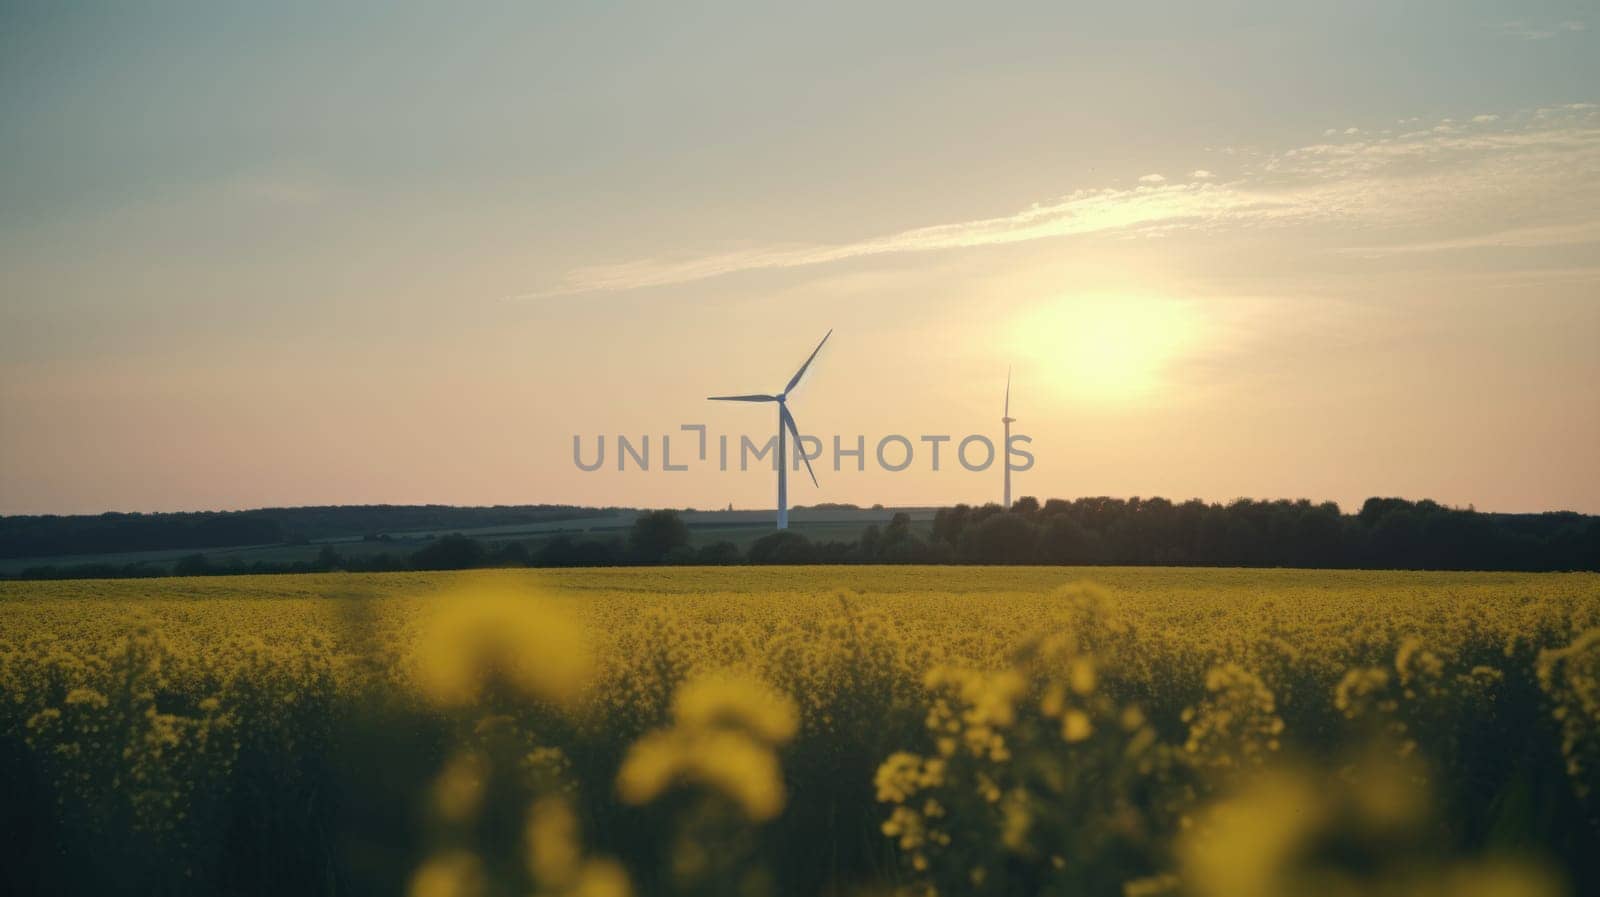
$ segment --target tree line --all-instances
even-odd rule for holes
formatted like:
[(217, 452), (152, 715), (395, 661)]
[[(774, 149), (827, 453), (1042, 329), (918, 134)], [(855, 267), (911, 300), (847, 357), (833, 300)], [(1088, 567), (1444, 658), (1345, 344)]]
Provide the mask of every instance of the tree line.
[(813, 542), (794, 531), (776, 532), (752, 543), (745, 559), (751, 563), (847, 563), (1131, 565), (1535, 571), (1600, 570), (1600, 518), (1566, 512), (1528, 515), (1490, 514), (1446, 507), (1429, 500), (1369, 498), (1356, 514), (1345, 515), (1334, 502), (1240, 500), (1224, 505), (1191, 500), (1092, 498), (1046, 501), (1024, 496), (1008, 510), (996, 505), (946, 507), (936, 511), (929, 535), (918, 534), (905, 514), (898, 514), (886, 528), (868, 527), (857, 542)]
[(1495, 514), (1446, 507), (1427, 499), (1369, 498), (1356, 514), (1346, 514), (1333, 502), (1240, 500), (1224, 505), (1192, 500), (1176, 504), (1163, 498), (1125, 499), (1098, 497), (1070, 501), (1021, 498), (1009, 512), (996, 506), (942, 508), (935, 516), (930, 547), (948, 546), (959, 562), (1067, 564), (1541, 571), (1600, 569), (1600, 518), (1565, 512), (1527, 515)]
[(444, 531), (616, 516), (621, 509), (550, 505), (463, 507), (439, 505), (356, 505), (271, 508), (248, 511), (222, 511), (131, 513), (110, 512), (96, 515), (0, 515), (0, 558), (25, 558), (183, 549), (206, 549), (277, 544), (310, 544), (313, 540), (376, 536), (383, 533), (435, 530)]
[(957, 505), (936, 510), (930, 531), (899, 512), (884, 526), (868, 525), (856, 540), (812, 540), (796, 530), (774, 531), (743, 547), (726, 540), (695, 546), (691, 528), (671, 509), (641, 513), (625, 535), (562, 534), (539, 541), (485, 542), (458, 534), (444, 536), (413, 552), (346, 555), (326, 544), (314, 560), (246, 563), (197, 553), (178, 560), (171, 570), (144, 564), (98, 564), (34, 567), (19, 574), (27, 579), (345, 571), (447, 570), (486, 567), (562, 567), (643, 565), (816, 564), (952, 564), (1141, 565), (1530, 571), (1600, 570), (1600, 518), (1566, 512), (1528, 515), (1492, 514), (1394, 498), (1369, 498), (1357, 514), (1345, 514), (1333, 503), (1240, 500), (1226, 505), (1153, 499), (1084, 498), (1043, 502), (1026, 496), (1010, 507)]

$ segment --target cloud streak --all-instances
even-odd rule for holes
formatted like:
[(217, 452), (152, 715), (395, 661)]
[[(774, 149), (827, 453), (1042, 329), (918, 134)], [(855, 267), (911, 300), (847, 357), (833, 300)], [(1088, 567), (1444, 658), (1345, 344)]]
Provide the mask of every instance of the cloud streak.
[(1341, 248), (1340, 252), (1363, 257), (1377, 258), (1408, 254), (1490, 248), (1532, 248), (1593, 243), (1600, 243), (1600, 221), (1503, 229), (1489, 233), (1449, 239), (1378, 246), (1352, 247)]
[(1549, 40), (1564, 34), (1574, 34), (1588, 31), (1587, 22), (1579, 20), (1563, 21), (1552, 25), (1540, 26), (1531, 25), (1521, 20), (1500, 23), (1491, 26), (1493, 30), (1503, 35), (1529, 41), (1538, 41)]
[[(1199, 168), (1181, 183), (1146, 174), (1135, 187), (1083, 190), (1006, 215), (928, 226), (844, 244), (766, 246), (678, 259), (642, 259), (570, 270), (551, 288), (514, 298), (535, 298), (682, 284), (740, 272), (800, 268), (884, 255), (977, 248), (1053, 238), (1113, 234), (1126, 236), (1223, 229), (1328, 225), (1362, 230), (1386, 229), (1400, 234), (1393, 245), (1367, 245), (1345, 251), (1371, 256), (1472, 247), (1552, 245), (1594, 240), (1600, 205), (1600, 115), (1593, 104), (1580, 103), (1506, 116), (1479, 116), (1465, 123), (1446, 119), (1396, 135), (1382, 132), (1262, 154), (1236, 153), (1248, 161), (1228, 180)], [(1459, 221), (1494, 222), (1489, 233), (1438, 233)], [(1406, 234), (1408, 229), (1434, 230), (1425, 240)]]

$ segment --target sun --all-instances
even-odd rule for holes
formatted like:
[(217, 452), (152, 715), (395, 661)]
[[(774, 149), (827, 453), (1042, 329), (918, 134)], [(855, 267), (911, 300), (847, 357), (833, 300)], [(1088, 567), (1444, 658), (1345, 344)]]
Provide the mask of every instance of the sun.
[(1191, 301), (1156, 296), (1120, 294), (1066, 296), (1037, 303), (1018, 315), (1012, 323), (1008, 342), (1020, 369), (1027, 367), (1072, 400), (1088, 403), (1129, 403), (1157, 396), (1169, 385), (1172, 365), (1198, 345), (1202, 322)]

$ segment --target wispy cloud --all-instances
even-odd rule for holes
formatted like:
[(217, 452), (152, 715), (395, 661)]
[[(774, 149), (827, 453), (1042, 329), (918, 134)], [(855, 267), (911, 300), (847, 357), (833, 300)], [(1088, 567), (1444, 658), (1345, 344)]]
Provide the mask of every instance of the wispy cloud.
[(1535, 247), (1600, 243), (1600, 220), (1593, 221), (1502, 229), (1488, 233), (1447, 239), (1360, 247), (1346, 247), (1338, 251), (1348, 254), (1372, 258), (1427, 252), (1441, 252), (1488, 248), (1531, 248)]
[[(1141, 177), (1136, 187), (1083, 190), (1006, 215), (934, 225), (844, 244), (766, 246), (678, 259), (649, 258), (570, 270), (551, 288), (516, 298), (532, 298), (680, 284), (738, 272), (796, 268), (882, 255), (984, 247), (1051, 238), (1104, 234), (1141, 235), (1234, 228), (1288, 227), (1324, 224), (1395, 235), (1392, 245), (1365, 245), (1347, 251), (1369, 255), (1442, 250), (1472, 246), (1553, 245), (1596, 240), (1600, 205), (1600, 115), (1593, 104), (1579, 103), (1505, 116), (1478, 115), (1470, 121), (1439, 120), (1435, 124), (1406, 120), (1415, 129), (1395, 136), (1367, 135), (1270, 152), (1229, 154), (1247, 163), (1225, 181), (1202, 168), (1182, 182), (1152, 174)], [(1487, 232), (1455, 233), (1456, 222), (1484, 222), (1495, 228)]]
[(1491, 29), (1501, 34), (1519, 39), (1533, 41), (1548, 40), (1564, 34), (1569, 34), (1587, 31), (1587, 23), (1579, 20), (1570, 20), (1548, 25), (1532, 25), (1521, 20), (1492, 24)]
[(1245, 198), (1232, 188), (1194, 183), (1074, 192), (1053, 203), (1038, 204), (1012, 215), (918, 228), (870, 240), (837, 245), (771, 247), (743, 250), (677, 261), (650, 259), (570, 270), (560, 287), (521, 298), (657, 286), (688, 282), (741, 271), (802, 267), (878, 255), (990, 246), (1056, 237), (1249, 215), (1272, 217), (1276, 204), (1270, 197)]

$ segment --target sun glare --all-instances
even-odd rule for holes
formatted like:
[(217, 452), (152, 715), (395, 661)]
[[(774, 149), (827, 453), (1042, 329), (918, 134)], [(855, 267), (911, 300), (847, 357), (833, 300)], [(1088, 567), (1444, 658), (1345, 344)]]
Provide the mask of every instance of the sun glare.
[(1150, 397), (1169, 384), (1170, 366), (1196, 343), (1201, 322), (1190, 301), (1135, 295), (1094, 295), (1057, 298), (1035, 305), (1015, 320), (1010, 341), (1020, 369), (1024, 364), (1067, 396), (1077, 401), (1104, 403), (1128, 402)]

